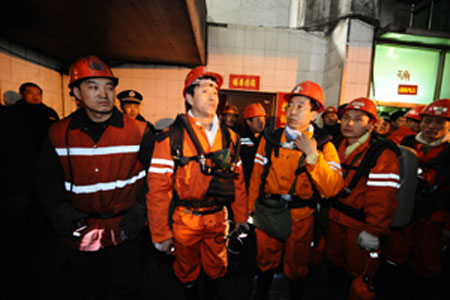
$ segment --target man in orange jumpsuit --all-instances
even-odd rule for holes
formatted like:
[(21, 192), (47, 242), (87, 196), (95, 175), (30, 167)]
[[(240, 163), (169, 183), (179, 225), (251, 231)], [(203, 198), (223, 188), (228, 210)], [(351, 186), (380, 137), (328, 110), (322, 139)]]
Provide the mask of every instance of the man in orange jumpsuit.
[[(219, 279), (224, 276), (227, 270), (227, 253), (226, 244), (222, 242), (228, 231), (227, 211), (226, 204), (217, 202), (222, 191), (223, 184), (215, 185), (216, 175), (207, 171), (216, 168), (211, 157), (220, 150), (227, 151), (234, 160), (237, 155), (236, 146), (239, 141), (236, 134), (226, 127), (221, 128), (216, 112), (219, 101), (218, 92), (223, 81), (221, 75), (209, 71), (202, 66), (192, 70), (186, 77), (183, 95), (186, 101), (187, 115), (184, 115), (187, 123), (183, 130), (182, 157), (172, 155), (171, 138), (163, 132), (155, 145), (148, 175), (149, 191), (147, 195), (148, 218), (153, 241), (158, 250), (170, 253), (173, 245), (176, 258), (174, 265), (175, 274), (182, 284), (187, 299), (198, 299), (198, 279), (202, 269), (207, 281), (204, 287), (206, 299), (214, 299)], [(236, 228), (243, 226), (247, 228), (248, 206), (241, 164), (238, 160), (234, 170), (235, 175), (226, 185), (231, 187), (227, 192), (234, 192), (232, 206)], [(189, 125), (205, 155), (202, 159), (187, 129)], [(228, 146), (223, 146), (226, 134), (231, 140)], [(171, 202), (175, 208), (170, 210)], [(169, 218), (174, 222), (170, 226)]]
[(400, 144), (405, 136), (412, 135), (416, 135), (420, 130), (419, 126), (420, 120), (420, 113), (426, 105), (420, 105), (411, 109), (406, 115), (406, 120), (405, 125), (403, 125), (399, 128), (388, 135), (387, 139), (391, 140), (400, 146)]
[[(415, 138), (415, 145), (411, 145), (416, 150), (419, 162), (419, 183), (416, 195), (415, 217), (411, 225), (405, 228), (402, 232), (388, 240), (384, 254), (391, 266), (390, 270), (393, 280), (400, 284), (401, 282), (398, 274), (408, 275), (415, 274), (415, 281), (409, 280), (408, 284), (414, 283), (414, 287), (421, 291), (425, 290), (439, 292), (432, 286), (438, 282), (437, 278), (442, 272), (442, 253), (450, 243), (450, 197), (448, 184), (450, 180), (450, 148), (449, 144), (450, 138), (450, 99), (441, 99), (430, 104), (423, 109), (420, 114), (420, 131)], [(428, 300), (434, 297), (430, 293), (418, 296)], [(403, 263), (408, 262), (414, 273), (410, 272)], [(417, 296), (416, 289), (412, 292)]]
[[(329, 222), (326, 237), (326, 256), (329, 266), (330, 294), (345, 297), (349, 281), (348, 275), (353, 278), (362, 275), (367, 263), (370, 259), (370, 251), (379, 251), (379, 236), (389, 233), (389, 226), (394, 216), (396, 205), (396, 195), (400, 185), (399, 166), (399, 161), (395, 153), (389, 149), (385, 149), (378, 158), (375, 165), (367, 176), (363, 176), (351, 192), (345, 195), (341, 192), (336, 200), (340, 206), (333, 204), (329, 213)], [(371, 132), (377, 119), (377, 110), (375, 104), (367, 98), (357, 98), (350, 102), (341, 112), (341, 131), (344, 138), (338, 148), (339, 157), (342, 163), (345, 185), (347, 187), (355, 174), (357, 168), (371, 145)], [(373, 264), (370, 272), (374, 272), (377, 264)]]
[[(324, 108), (324, 94), (320, 86), (310, 81), (306, 81), (297, 85), (290, 94), (285, 96), (288, 101), (287, 112), (287, 125), (283, 130), (280, 140), (281, 146), (277, 157), (273, 150), (270, 156), (265, 152), (267, 139), (262, 137), (256, 153), (249, 189), (249, 205), (250, 211), (255, 211), (255, 202), (264, 200), (263, 198), (278, 199), (290, 208), (291, 226), (291, 233), (285, 241), (275, 238), (259, 228), (256, 229), (257, 247), (257, 263), (260, 270), (257, 282), (257, 299), (268, 299), (268, 295), (275, 270), (284, 256), (283, 266), (284, 272), (290, 280), (290, 292), (292, 300), (300, 297), (304, 286), (304, 280), (307, 274), (312, 250), (314, 213), (315, 205), (311, 205), (315, 188), (322, 196), (329, 197), (336, 195), (343, 187), (340, 162), (335, 148), (331, 142), (326, 142), (321, 150), (317, 150), (317, 141), (313, 138), (314, 130), (312, 123)], [(271, 163), (264, 183), (261, 179), (267, 163)], [(295, 172), (302, 167), (304, 172)], [(255, 217), (261, 212), (256, 210)]]

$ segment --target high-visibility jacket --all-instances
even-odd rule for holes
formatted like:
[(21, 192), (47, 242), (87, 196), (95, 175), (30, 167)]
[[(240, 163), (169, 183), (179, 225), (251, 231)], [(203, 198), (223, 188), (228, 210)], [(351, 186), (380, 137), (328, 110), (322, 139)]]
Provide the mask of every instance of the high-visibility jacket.
[[(96, 239), (100, 244), (99, 248), (121, 244), (119, 221), (123, 218), (123, 213), (135, 203), (138, 192), (146, 176), (146, 171), (139, 158), (140, 145), (144, 135), (146, 127), (145, 123), (123, 116), (123, 127), (113, 126), (108, 126), (96, 144), (91, 137), (83, 131), (83, 127), (71, 128), (72, 116), (52, 125), (49, 130), (49, 138), (54, 147), (64, 171), (64, 185), (70, 196), (71, 203), (75, 208), (88, 213), (92, 217), (88, 218), (88, 233), (96, 230)], [(83, 239), (75, 240), (64, 239), (70, 246), (82, 250)]]
[[(262, 137), (255, 158), (255, 162), (250, 182), (249, 193), (249, 209), (254, 210), (255, 201), (260, 195), (261, 176), (264, 171), (264, 165), (271, 159), (272, 164), (268, 173), (264, 189), (265, 194), (288, 194), (291, 187), (295, 179), (295, 175), (302, 152), (297, 150), (282, 148), (279, 149), (279, 156), (275, 158), (275, 151), (273, 151), (270, 158), (266, 157), (265, 152), (266, 139)], [(315, 164), (309, 164), (305, 163), (306, 169), (314, 182), (315, 186), (321, 195), (325, 197), (330, 197), (335, 195), (342, 189), (343, 185), (340, 162), (335, 149), (331, 142), (327, 142), (323, 147)], [(305, 171), (298, 176), (294, 194), (293, 195), (305, 200), (309, 200), (313, 195), (313, 191), (312, 184)], [(298, 219), (305, 219), (314, 212), (314, 208), (306, 207), (291, 209), (291, 216)], [(302, 133), (311, 138), (313, 135), (313, 131), (306, 131)], [(284, 132), (281, 138), (281, 142), (287, 142)]]
[(403, 138), (409, 135), (416, 135), (416, 131), (415, 133), (413, 130), (406, 126), (401, 126), (400, 128), (396, 130), (389, 134), (387, 138), (388, 140), (392, 140), (394, 142), (398, 145), (400, 145)]
[[(157, 141), (155, 145), (147, 179), (149, 190), (147, 197), (147, 204), (149, 223), (153, 241), (155, 243), (163, 241), (172, 238), (172, 233), (169, 224), (169, 207), (171, 202), (173, 190), (177, 192), (179, 199), (197, 201), (203, 201), (212, 177), (201, 172), (200, 165), (196, 160), (191, 160), (186, 165), (177, 167), (175, 179), (174, 174), (175, 163), (171, 153), (170, 144), (170, 139), (166, 138), (161, 141)], [(244, 222), (248, 220), (247, 201), (247, 196), (244, 181), (241, 161), (238, 161), (235, 171), (238, 175), (234, 178), (235, 192), (235, 200), (231, 206), (233, 210), (234, 218), (235, 222)], [(188, 114), (188, 119), (202, 147), (205, 154), (223, 149), (222, 140), (222, 133), (218, 128), (212, 147), (209, 143), (204, 126)], [(189, 157), (198, 155), (197, 151), (186, 130), (184, 130), (183, 149), (183, 155)], [(236, 133), (229, 129), (231, 138), (230, 149), (238, 142)]]
[[(375, 165), (370, 171), (368, 177), (363, 176), (348, 197), (345, 198), (339, 197), (339, 201), (358, 210), (362, 209), (365, 215), (365, 222), (360, 221), (347, 215), (332, 206), (329, 213), (329, 218), (340, 224), (356, 229), (360, 231), (364, 230), (374, 235), (379, 236), (389, 232), (389, 226), (393, 219), (397, 205), (396, 200), (397, 192), (400, 186), (399, 161), (395, 153), (391, 149), (386, 149), (379, 156)], [(361, 162), (370, 145), (371, 138), (369, 138), (355, 149), (345, 159), (345, 151), (347, 147), (347, 140), (345, 137), (338, 149), (339, 156), (342, 163), (344, 175), (348, 172), (345, 181), (344, 186), (348, 186), (356, 172), (355, 168), (349, 169), (345, 166), (350, 166), (357, 155), (362, 152), (364, 153), (353, 163), (353, 167), (357, 168)]]

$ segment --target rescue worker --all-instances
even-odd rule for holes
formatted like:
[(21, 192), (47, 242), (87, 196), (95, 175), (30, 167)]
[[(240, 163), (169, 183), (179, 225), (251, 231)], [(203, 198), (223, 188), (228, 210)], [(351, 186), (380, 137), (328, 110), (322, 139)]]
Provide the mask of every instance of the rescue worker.
[(388, 135), (387, 139), (391, 140), (397, 144), (400, 145), (404, 137), (411, 135), (416, 135), (420, 130), (419, 126), (420, 122), (420, 113), (426, 105), (419, 105), (409, 110), (407, 114), (405, 115), (406, 119), (405, 125), (400, 126), (397, 130), (395, 130)]
[(247, 190), (249, 185), (256, 151), (264, 129), (266, 124), (266, 113), (264, 107), (259, 103), (252, 103), (245, 108), (243, 115), (244, 126), (240, 132), (241, 154), (242, 162), (244, 171), (244, 175), (246, 186)]
[(239, 114), (239, 110), (237, 106), (235, 105), (226, 105), (222, 111), (221, 114), (222, 125), (223, 124), (227, 126), (231, 129), (236, 132), (237, 128), (237, 122)]
[(305, 279), (308, 273), (308, 265), (311, 261), (313, 234), (314, 213), (316, 204), (314, 200), (315, 189), (323, 197), (331, 197), (337, 194), (343, 187), (340, 162), (335, 148), (331, 142), (327, 141), (319, 151), (317, 142), (313, 135), (321, 132), (314, 132), (313, 122), (324, 108), (324, 94), (322, 88), (314, 82), (305, 81), (296, 85), (292, 91), (284, 97), (288, 100), (287, 111), (287, 126), (282, 131), (279, 142), (281, 146), (277, 151), (273, 150), (270, 154), (266, 153), (266, 144), (271, 142), (263, 135), (257, 150), (249, 188), (249, 208), (251, 212), (256, 210), (254, 218), (258, 221), (258, 214), (263, 213), (255, 207), (260, 203), (265, 203), (266, 199), (273, 199), (288, 207), (290, 212), (290, 233), (286, 241), (269, 234), (265, 231), (276, 224), (270, 224), (268, 228), (263, 230), (261, 224), (256, 223), (257, 255), (257, 262), (259, 270), (257, 281), (256, 299), (267, 299), (275, 271), (283, 259), (283, 269), (290, 282), (290, 295), (292, 299), (299, 299), (304, 287)]
[(405, 112), (401, 110), (400, 110), (393, 112), (389, 117), (391, 125), (391, 129), (390, 133), (400, 128), (400, 127), (405, 125), (406, 121)]
[(332, 106), (328, 106), (324, 111), (322, 114), (323, 126), (323, 128), (327, 130), (333, 137), (333, 139), (336, 139), (340, 134), (340, 127), (337, 112), (338, 114), (338, 111), (336, 107)]
[[(449, 203), (450, 195), (449, 191), (450, 173), (450, 99), (441, 99), (426, 106), (420, 113), (420, 131), (415, 137), (415, 144), (411, 146), (416, 150), (419, 162), (419, 178), (416, 199), (415, 215), (411, 224), (387, 240), (384, 254), (390, 266), (391, 278), (395, 279), (398, 284), (411, 290), (412, 294), (419, 299), (431, 299), (439, 295), (438, 282), (443, 270), (443, 258), (446, 253), (444, 250), (450, 245), (450, 207)], [(401, 282), (399, 276), (408, 277), (407, 282)], [(396, 295), (400, 295), (404, 290), (397, 291)], [(405, 265), (407, 261), (413, 272)], [(409, 288), (413, 282), (413, 289)]]
[[(231, 203), (235, 222), (235, 229), (248, 228), (247, 198), (241, 164), (238, 160), (237, 135), (226, 127), (221, 127), (216, 112), (219, 101), (218, 93), (223, 81), (222, 76), (203, 67), (197, 67), (190, 71), (186, 78), (183, 92), (188, 110), (186, 115), (179, 115), (173, 126), (161, 134), (156, 143), (148, 175), (149, 190), (147, 200), (149, 226), (156, 249), (169, 254), (174, 250), (175, 260), (173, 268), (176, 276), (182, 284), (186, 299), (199, 299), (199, 276), (203, 270), (206, 282), (204, 286), (205, 299), (215, 299), (220, 278), (224, 276), (227, 270), (227, 250), (223, 238), (228, 232), (227, 211), (226, 206)], [(220, 159), (221, 153), (225, 156), (230, 156), (237, 163), (234, 170), (228, 165), (224, 166), (225, 172), (234, 172), (233, 177), (220, 180), (218, 167), (225, 162)], [(172, 154), (173, 136), (178, 135), (174, 131), (179, 121), (184, 122), (178, 134), (184, 135), (176, 147), (176, 155)]]
[(138, 91), (132, 90), (125, 90), (120, 92), (117, 96), (118, 100), (120, 101), (120, 105), (122, 112), (126, 115), (130, 117), (147, 123), (152, 132), (155, 133), (155, 129), (153, 125), (143, 117), (140, 113), (141, 102), (143, 101), (143, 97)]
[(151, 153), (153, 135), (146, 124), (124, 115), (114, 106), (115, 98), (114, 92), (118, 81), (108, 66), (96, 56), (90, 55), (78, 59), (71, 65), (69, 86), (75, 97), (83, 103), (82, 107), (63, 120), (50, 126), (48, 137), (44, 143), (39, 163), (38, 191), (41, 202), (51, 218), (54, 228), (60, 235), (66, 251), (70, 281), (66, 292), (77, 299), (99, 299), (105, 296), (108, 284), (112, 283), (121, 299), (140, 299), (140, 291), (143, 274), (143, 231), (146, 221), (145, 192), (145, 179)]
[[(329, 286), (332, 299), (346, 299), (350, 280), (360, 276), (365, 272), (373, 275), (377, 267), (377, 261), (371, 262), (370, 252), (379, 252), (380, 236), (388, 233), (390, 224), (394, 216), (396, 205), (396, 195), (400, 185), (399, 166), (399, 161), (395, 153), (389, 149), (383, 149), (374, 166), (368, 175), (361, 178), (350, 193), (345, 188), (333, 201), (330, 209), (328, 229), (326, 235), (326, 257), (329, 264)], [(351, 101), (341, 112), (341, 132), (344, 138), (338, 147), (339, 158), (342, 163), (344, 178), (344, 186), (347, 188), (372, 143), (371, 132), (377, 120), (377, 110), (375, 104), (367, 98), (358, 98)]]
[(388, 135), (391, 130), (391, 124), (387, 118), (380, 115), (381, 116), (377, 116), (377, 119), (374, 125), (374, 127), (372, 135), (375, 139), (385, 139)]

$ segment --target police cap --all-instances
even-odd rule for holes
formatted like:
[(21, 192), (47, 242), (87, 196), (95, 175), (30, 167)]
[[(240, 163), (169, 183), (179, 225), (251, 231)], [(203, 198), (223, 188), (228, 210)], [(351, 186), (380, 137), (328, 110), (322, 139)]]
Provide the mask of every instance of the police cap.
[(117, 97), (121, 103), (135, 103), (140, 104), (143, 99), (143, 96), (138, 92), (134, 90), (124, 90), (117, 95)]

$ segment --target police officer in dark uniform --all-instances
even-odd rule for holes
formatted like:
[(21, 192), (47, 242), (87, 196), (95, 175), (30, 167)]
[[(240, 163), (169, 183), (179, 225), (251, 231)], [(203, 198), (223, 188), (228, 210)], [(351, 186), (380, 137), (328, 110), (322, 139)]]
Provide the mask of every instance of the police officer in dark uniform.
[(117, 97), (120, 102), (120, 107), (124, 114), (141, 121), (147, 122), (153, 134), (156, 132), (155, 127), (140, 114), (140, 105), (143, 100), (143, 96), (138, 92), (134, 90), (124, 90), (117, 95)]

